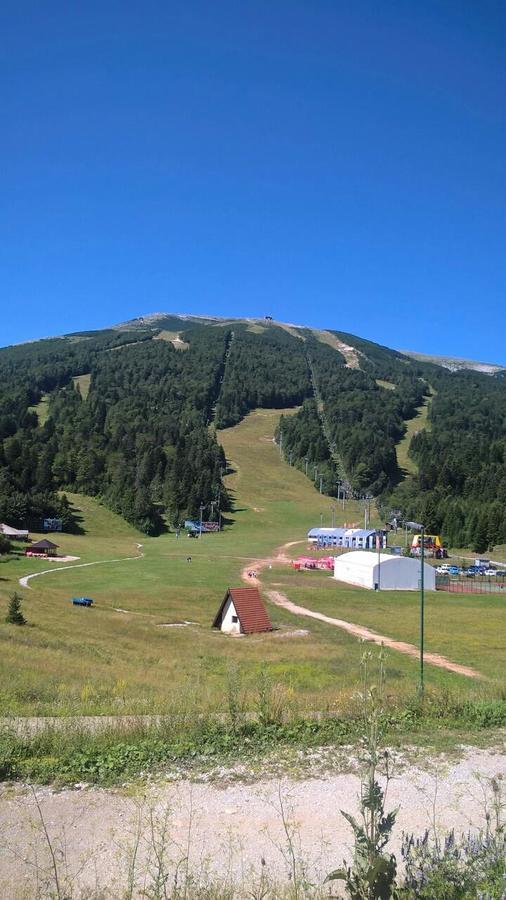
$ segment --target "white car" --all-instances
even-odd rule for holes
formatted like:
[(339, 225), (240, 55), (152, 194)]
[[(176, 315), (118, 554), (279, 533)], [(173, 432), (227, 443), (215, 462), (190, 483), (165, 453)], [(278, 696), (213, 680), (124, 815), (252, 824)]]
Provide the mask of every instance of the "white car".
[(485, 570), (483, 574), (486, 576), (496, 576), (497, 572), (498, 571), (494, 568), (489, 568)]

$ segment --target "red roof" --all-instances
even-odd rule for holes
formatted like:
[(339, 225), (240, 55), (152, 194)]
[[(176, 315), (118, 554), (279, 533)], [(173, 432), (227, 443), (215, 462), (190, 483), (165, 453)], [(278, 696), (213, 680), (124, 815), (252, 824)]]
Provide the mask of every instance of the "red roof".
[(229, 597), (231, 598), (242, 629), (244, 633), (249, 634), (259, 633), (272, 630), (272, 625), (269, 617), (257, 588), (250, 587), (246, 588), (229, 588), (223, 600), (217, 615), (213, 623), (213, 627), (220, 627), (221, 623), (221, 616), (226, 603)]

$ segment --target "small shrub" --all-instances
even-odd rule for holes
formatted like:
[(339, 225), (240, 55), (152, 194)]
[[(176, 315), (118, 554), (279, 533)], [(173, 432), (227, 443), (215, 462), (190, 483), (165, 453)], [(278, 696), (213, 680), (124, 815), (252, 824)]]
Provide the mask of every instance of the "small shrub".
[(457, 837), (453, 831), (448, 832), (443, 841), (431, 841), (427, 831), (422, 838), (415, 839), (413, 835), (403, 837), (402, 854), (406, 869), (405, 880), (399, 896), (408, 900), (433, 900), (439, 898), (446, 900), (470, 900), (478, 897), (484, 900), (502, 900), (506, 886), (506, 835), (503, 827), (489, 831), (482, 831), (477, 834), (463, 834)]
[(6, 536), (0, 533), (0, 555), (4, 555), (10, 553), (12, 550), (12, 546), (10, 542)]

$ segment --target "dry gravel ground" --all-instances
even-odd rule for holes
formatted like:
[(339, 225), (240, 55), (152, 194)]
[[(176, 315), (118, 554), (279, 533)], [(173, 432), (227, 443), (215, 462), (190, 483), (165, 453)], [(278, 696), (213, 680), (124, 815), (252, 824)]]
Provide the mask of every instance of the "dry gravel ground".
[[(350, 854), (350, 830), (339, 810), (356, 811), (359, 785), (354, 758), (322, 750), (306, 755), (300, 777), (272, 777), (272, 769), (250, 781), (244, 766), (203, 774), (191, 781), (168, 772), (172, 779), (108, 790), (82, 786), (58, 791), (45, 787), (36, 788), (36, 798), (29, 786), (5, 785), (0, 789), (0, 897), (10, 900), (20, 897), (53, 896), (54, 881), (53, 864), (41, 820), (42, 815), (55, 856), (61, 882), (72, 884), (73, 896), (84, 896), (99, 885), (106, 890), (102, 897), (121, 898), (132, 871), (136, 886), (131, 896), (141, 897), (147, 870), (154, 865), (153, 848), (160, 836), (162, 819), (166, 821), (165, 853), (172, 876), (179, 865), (180, 880), (188, 865), (201, 881), (213, 875), (251, 885), (252, 870), (285, 880), (289, 879), (290, 865), (286, 827), (293, 840), (298, 859), (306, 863), (312, 878), (320, 882), (328, 871)], [(400, 806), (392, 848), (398, 851), (402, 830), (421, 834), (427, 828), (474, 830), (484, 825), (489, 781), (493, 776), (506, 782), (506, 759), (503, 745), (487, 749), (463, 748), (458, 757), (433, 756), (429, 759), (398, 754), (388, 792), (388, 808)], [(138, 844), (136, 866), (131, 868), (132, 850)]]

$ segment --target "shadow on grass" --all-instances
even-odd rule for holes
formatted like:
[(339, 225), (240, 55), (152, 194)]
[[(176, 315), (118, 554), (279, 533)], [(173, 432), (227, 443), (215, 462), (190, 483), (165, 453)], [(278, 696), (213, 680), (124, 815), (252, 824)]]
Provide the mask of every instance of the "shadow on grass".
[(84, 535), (86, 531), (82, 524), (84, 518), (73, 504), (70, 504), (71, 521), (67, 523), (65, 529), (65, 533), (76, 535)]

